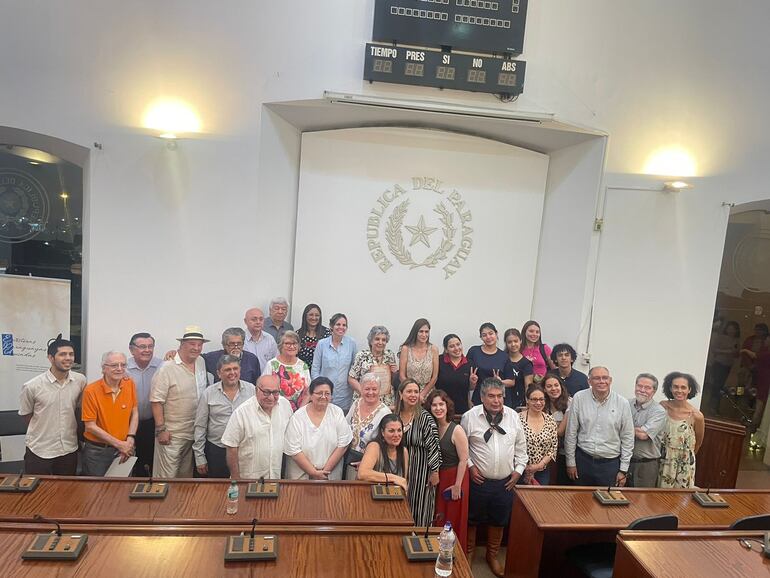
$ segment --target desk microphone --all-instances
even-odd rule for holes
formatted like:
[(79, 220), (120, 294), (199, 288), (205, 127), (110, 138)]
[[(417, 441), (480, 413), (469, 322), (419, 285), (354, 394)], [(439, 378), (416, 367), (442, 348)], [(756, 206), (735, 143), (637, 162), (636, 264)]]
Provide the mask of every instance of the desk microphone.
[(33, 520), (40, 523), (45, 523), (54, 524), (56, 527), (56, 533), (57, 537), (61, 537), (62, 533), (60, 525), (58, 521), (46, 518), (39, 514), (34, 514)]
[(256, 526), (258, 522), (257, 518), (252, 519), (252, 527), (249, 540), (249, 551), (254, 552)]
[(22, 480), (24, 471), (23, 467), (19, 472), (18, 476), (15, 481), (14, 481), (12, 486), (14, 489), (18, 489)]

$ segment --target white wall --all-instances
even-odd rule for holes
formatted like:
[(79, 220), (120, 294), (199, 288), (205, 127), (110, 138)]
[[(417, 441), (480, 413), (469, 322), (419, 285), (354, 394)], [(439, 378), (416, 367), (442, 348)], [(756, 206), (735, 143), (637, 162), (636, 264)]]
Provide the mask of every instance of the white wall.
[[(432, 342), (440, 344), (445, 333), (458, 333), (467, 348), (478, 342), (478, 326), (485, 321), (494, 321), (501, 333), (510, 325), (518, 325), (530, 314), (548, 161), (546, 155), (490, 140), (439, 131), (409, 128), (378, 127), (313, 132), (303, 136), (294, 276), (296, 313), (304, 303), (320, 303), (326, 319), (339, 310), (348, 316), (351, 334), (362, 348), (371, 326), (385, 324), (391, 333), (390, 347), (396, 351), (417, 318), (426, 317), (432, 324)], [(402, 242), (413, 263), (405, 266), (391, 249), (386, 230), (391, 226), (401, 234)], [(433, 230), (424, 247), (408, 230), (420, 221)], [(514, 248), (506, 239), (508, 231), (520, 232)], [(437, 252), (444, 241), (451, 247), (442, 258)], [(434, 208), (443, 207), (447, 215), (442, 223)], [(406, 210), (398, 227), (397, 206)], [(429, 267), (421, 265), (429, 258), (441, 259)]]
[[(198, 322), (211, 334), (240, 321), (247, 305), (264, 302), (274, 293), (289, 294), (295, 195), (290, 168), (298, 151), (292, 140), (276, 146), (268, 132), (290, 135), (290, 129), (260, 116), (262, 103), (318, 97), (326, 90), (373, 93), (502, 106), (489, 95), (367, 84), (361, 80), (364, 42), (370, 38), (373, 0), (276, 2), (185, 0), (117, 2), (27, 0), (0, 4), (0, 21), (6, 24), (0, 39), (0, 124), (50, 135), (89, 148), (98, 140), (104, 148), (93, 152), (86, 180), (89, 184), (90, 259), (86, 300), (88, 304), (87, 353), (92, 359), (105, 349), (123, 346), (132, 330), (148, 329), (158, 334), (165, 348), (186, 322)], [(698, 163), (697, 199), (710, 202), (756, 200), (767, 196), (770, 112), (764, 102), (770, 87), (767, 24), (770, 7), (764, 0), (749, 0), (728, 8), (716, 0), (653, 0), (644, 3), (541, 1), (530, 3), (524, 59), (529, 62), (525, 93), (508, 108), (552, 112), (561, 118), (603, 129), (610, 135), (605, 184), (633, 186), (649, 154), (660, 145), (679, 144), (690, 148)], [(184, 97), (200, 111), (205, 135), (183, 142), (173, 154), (139, 128), (142, 111), (151, 100), (162, 95)], [(569, 307), (564, 324), (546, 311), (553, 290), (539, 272), (538, 285), (546, 298), (536, 298), (535, 313), (554, 325), (544, 331), (560, 338), (579, 338), (586, 308), (590, 307), (589, 274), (579, 283), (563, 287)], [(707, 293), (715, 289), (719, 265), (698, 267), (693, 283)], [(619, 287), (604, 294), (605, 311), (625, 311)], [(655, 341), (659, 329), (645, 322), (636, 335), (641, 344)], [(704, 353), (688, 352), (680, 364), (696, 368), (705, 354), (705, 337), (697, 343)], [(561, 220), (573, 207), (566, 200), (563, 211), (547, 209), (547, 219)], [(631, 224), (635, 216), (625, 213), (618, 218)], [(586, 243), (585, 233), (576, 242), (571, 234), (566, 242)], [(662, 271), (649, 263), (653, 279)], [(625, 239), (633, 253), (636, 239)], [(542, 263), (552, 262), (550, 249)]]

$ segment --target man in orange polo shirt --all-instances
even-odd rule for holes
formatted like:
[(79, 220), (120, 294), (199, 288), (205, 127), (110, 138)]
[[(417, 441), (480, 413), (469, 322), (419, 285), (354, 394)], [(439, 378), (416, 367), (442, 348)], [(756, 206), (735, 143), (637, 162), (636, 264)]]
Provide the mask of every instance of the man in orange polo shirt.
[(82, 456), (83, 460), (83, 475), (96, 476), (104, 475), (116, 457), (120, 456), (121, 464), (134, 453), (135, 435), (138, 425), (138, 407), (134, 382), (126, 374), (127, 359), (123, 353), (111, 351), (104, 354), (102, 358), (103, 378), (84, 387), (82, 402), (82, 417), (85, 427), (85, 443)]

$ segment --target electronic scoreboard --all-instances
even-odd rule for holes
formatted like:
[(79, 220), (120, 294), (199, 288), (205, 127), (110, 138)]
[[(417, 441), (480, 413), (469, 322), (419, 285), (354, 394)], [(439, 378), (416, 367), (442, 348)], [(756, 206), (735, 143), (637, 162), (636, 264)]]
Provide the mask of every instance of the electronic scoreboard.
[(366, 45), (364, 80), (492, 93), (515, 96), (522, 92), (526, 62), (512, 59), (523, 51), (527, 0), (375, 0), (375, 12), (372, 43)]

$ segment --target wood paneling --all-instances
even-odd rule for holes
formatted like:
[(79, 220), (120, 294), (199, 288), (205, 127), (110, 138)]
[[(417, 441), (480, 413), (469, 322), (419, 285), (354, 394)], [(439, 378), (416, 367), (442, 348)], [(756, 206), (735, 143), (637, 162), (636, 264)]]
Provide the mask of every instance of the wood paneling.
[[(88, 529), (89, 539), (83, 555), (77, 562), (22, 562), (21, 553), (33, 539), (35, 531), (48, 531), (51, 526), (26, 526), (22, 529), (18, 525), (0, 524), (0, 565), (7, 576), (49, 578), (54, 575), (59, 577), (86, 576), (117, 578), (218, 576), (233, 577), (340, 578), (348, 576), (382, 578), (434, 577), (433, 562), (411, 563), (407, 561), (401, 545), (401, 537), (411, 529), (390, 527), (340, 528), (330, 532), (312, 528), (260, 527), (259, 533), (275, 533), (279, 538), (277, 561), (225, 563), (223, 559), (226, 536), (234, 532), (233, 528), (185, 527), (157, 527), (140, 529), (124, 526), (120, 530), (106, 531), (92, 526)], [(469, 566), (460, 549), (456, 546), (453, 578), (473, 578)]]
[(620, 532), (617, 541), (618, 545), (615, 562), (614, 575), (625, 578), (682, 577), (691, 576), (729, 578), (745, 578), (757, 576), (770, 576), (770, 560), (761, 554), (759, 544), (752, 542), (753, 551), (749, 551), (738, 542), (738, 537), (749, 537), (761, 540), (764, 534), (760, 532), (653, 532), (648, 533), (632, 532)]
[(696, 484), (703, 488), (735, 488), (746, 430), (745, 426), (739, 423), (711, 418), (706, 418), (704, 440), (702, 445), (696, 457)]
[(629, 488), (623, 490), (631, 503), (627, 506), (602, 506), (593, 497), (594, 488), (584, 488), (549, 486), (518, 486), (509, 528), (509, 552), (527, 552), (523, 555), (508, 556), (506, 562), (506, 576), (569, 576), (571, 571), (564, 552), (574, 545), (598, 541), (613, 542), (617, 531), (625, 528), (637, 518), (659, 514), (672, 513), (678, 516), (680, 529), (701, 529), (724, 530), (738, 518), (764, 512), (770, 512), (770, 490), (719, 490), (730, 507), (715, 509), (704, 508), (692, 499), (693, 490), (680, 490)]
[(225, 513), (227, 480), (171, 480), (168, 497), (162, 500), (138, 500), (127, 497), (136, 480), (72, 477), (43, 477), (37, 489), (29, 494), (0, 494), (0, 520), (11, 521), (28, 520), (37, 514), (62, 521), (89, 521), (103, 523), (180, 524), (221, 522), (230, 523), (246, 523), (255, 518), (264, 523), (302, 524), (385, 525), (412, 525), (412, 519), (406, 500), (388, 501), (376, 501), (371, 498), (370, 484), (362, 482), (335, 482), (291, 481), (282, 482), (278, 499), (245, 499), (246, 483), (241, 483), (238, 513), (232, 516)]

